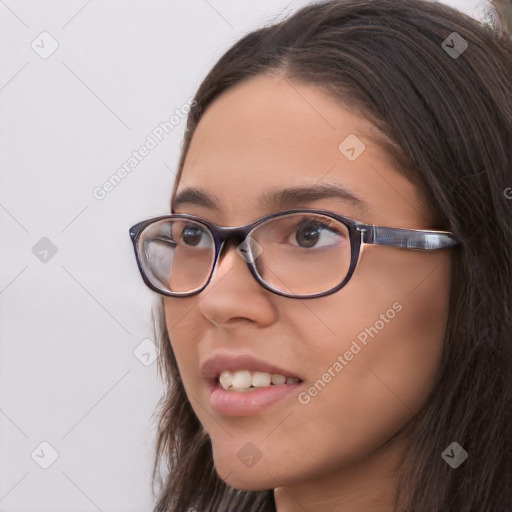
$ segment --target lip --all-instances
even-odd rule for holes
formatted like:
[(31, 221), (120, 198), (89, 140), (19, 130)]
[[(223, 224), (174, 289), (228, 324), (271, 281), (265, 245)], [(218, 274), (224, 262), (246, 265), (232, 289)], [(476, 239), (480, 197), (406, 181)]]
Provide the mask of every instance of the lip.
[[(296, 373), (271, 364), (249, 354), (236, 354), (223, 351), (212, 354), (201, 366), (202, 377), (208, 382), (209, 399), (212, 407), (222, 414), (230, 416), (248, 416), (258, 414), (271, 405), (293, 394), (303, 383), (303, 379)], [(301, 382), (281, 385), (273, 385), (263, 388), (256, 388), (250, 391), (228, 391), (223, 389), (218, 382), (218, 377), (223, 370), (241, 370), (260, 371), (280, 374), (286, 377), (298, 377)]]

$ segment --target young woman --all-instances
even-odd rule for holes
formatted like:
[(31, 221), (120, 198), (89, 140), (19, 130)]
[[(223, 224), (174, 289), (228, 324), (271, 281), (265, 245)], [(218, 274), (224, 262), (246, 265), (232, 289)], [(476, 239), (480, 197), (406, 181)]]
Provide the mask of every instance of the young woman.
[(339, 512), (502, 512), (512, 510), (510, 437), (512, 382), (512, 99), (512, 48), (508, 37), (442, 4), (413, 0), (334, 0), (305, 7), (283, 21), (248, 34), (222, 57), (201, 84), (191, 110), (169, 214), (142, 222), (130, 229), (141, 274), (149, 288), (162, 295), (162, 308), (157, 312), (160, 366), (167, 388), (161, 404), (154, 478), (161, 486), (155, 512), (218, 511)]

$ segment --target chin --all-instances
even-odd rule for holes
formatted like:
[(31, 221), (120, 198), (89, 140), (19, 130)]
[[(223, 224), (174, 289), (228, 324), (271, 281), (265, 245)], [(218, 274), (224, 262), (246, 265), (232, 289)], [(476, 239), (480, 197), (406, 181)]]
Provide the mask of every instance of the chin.
[(241, 490), (254, 491), (261, 491), (275, 488), (277, 484), (272, 464), (262, 458), (252, 455), (249, 447), (244, 451), (232, 452), (228, 453), (216, 451), (214, 450), (213, 460), (215, 469), (219, 478), (232, 488)]
[(255, 463), (251, 467), (247, 467), (239, 458), (237, 453), (221, 454), (214, 452), (214, 466), (219, 478), (232, 488), (241, 490), (252, 491), (262, 491), (272, 489), (283, 486), (295, 485), (307, 478), (308, 474), (301, 471), (296, 467), (287, 466), (282, 459), (277, 457), (270, 459), (263, 457)]

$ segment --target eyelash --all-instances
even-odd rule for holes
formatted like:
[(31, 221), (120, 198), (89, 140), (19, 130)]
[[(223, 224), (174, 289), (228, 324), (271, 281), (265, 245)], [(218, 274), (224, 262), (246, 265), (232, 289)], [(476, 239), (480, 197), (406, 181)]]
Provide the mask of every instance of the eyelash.
[(312, 222), (316, 222), (317, 223), (323, 227), (327, 228), (331, 231), (339, 234), (339, 230), (337, 228), (337, 224), (336, 222), (325, 217), (313, 217), (309, 216), (307, 217), (303, 217), (300, 222), (302, 222), (308, 220)]

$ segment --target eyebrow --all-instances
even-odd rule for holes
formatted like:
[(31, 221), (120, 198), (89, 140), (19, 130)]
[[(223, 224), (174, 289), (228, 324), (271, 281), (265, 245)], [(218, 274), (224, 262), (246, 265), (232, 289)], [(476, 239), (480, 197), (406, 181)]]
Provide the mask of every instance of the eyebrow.
[[(302, 204), (322, 199), (334, 199), (339, 201), (343, 204), (352, 206), (361, 211), (365, 211), (370, 209), (369, 204), (342, 186), (335, 184), (317, 184), (307, 187), (293, 187), (282, 189), (273, 189), (262, 194), (259, 199), (259, 203), (265, 208), (269, 210), (273, 208), (284, 209), (290, 209)], [(197, 188), (189, 188), (176, 195), (172, 210), (184, 204), (201, 206), (219, 211), (222, 210), (221, 203), (216, 197), (205, 191)]]

